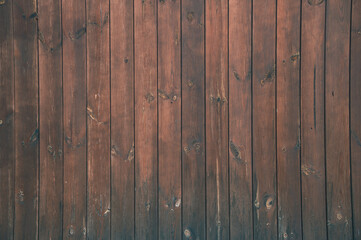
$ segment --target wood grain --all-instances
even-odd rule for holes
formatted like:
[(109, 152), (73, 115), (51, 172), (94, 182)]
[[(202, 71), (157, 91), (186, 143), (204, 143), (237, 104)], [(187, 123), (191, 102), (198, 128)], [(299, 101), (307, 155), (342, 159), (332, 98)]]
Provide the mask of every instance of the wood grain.
[(325, 1), (316, 2), (302, 1), (301, 49), (301, 132), (301, 172), (302, 194), (302, 215), (303, 239), (327, 239), (326, 210), (325, 175), (324, 114), (324, 59), (325, 37)]
[(299, 91), (300, 89), (300, 15), (300, 1), (277, 1), (277, 68), (277, 86), (276, 90), (277, 96), (277, 145), (278, 207), (278, 231), (279, 239), (302, 239), (301, 200), (300, 165), (300, 97)]
[(72, 1), (62, 1), (63, 50), (63, 92), (64, 136), (63, 140), (64, 152), (64, 194), (63, 217), (63, 239), (86, 239), (86, 202), (87, 196), (86, 185), (87, 178), (86, 159), (86, 123), (87, 119), (86, 110), (86, 16), (85, 1), (70, 0)]
[(183, 239), (206, 239), (206, 191), (205, 168), (205, 149), (206, 145), (205, 138), (205, 70), (205, 28), (204, 1), (199, 0), (195, 1), (189, 0), (182, 0), (182, 94), (182, 170), (183, 174), (182, 185), (182, 193)]
[(350, 65), (351, 63), (350, 72), (350, 109), (351, 113), (350, 117), (351, 141), (351, 162), (352, 190), (353, 212), (353, 236), (355, 240), (361, 240), (361, 173), (361, 143), (360, 139), (361, 133), (361, 122), (360, 124), (361, 112), (360, 106), (361, 100), (361, 69), (360, 67), (361, 61), (360, 57), (361, 53), (361, 1), (357, 0), (352, 0), (352, 24), (351, 28)]
[(328, 235), (328, 239), (352, 239), (352, 219), (350, 177), (350, 145), (349, 112), (349, 53), (350, 31), (350, 13), (351, 1), (339, 1), (329, 0), (326, 6), (326, 49), (325, 76), (326, 80), (325, 87), (325, 100), (326, 154), (327, 188), (327, 213)]
[(135, 210), (135, 239), (158, 239), (158, 199), (157, 188), (158, 152), (157, 129), (158, 131), (157, 106), (158, 101), (157, 94), (157, 0), (136, 0), (134, 7), (135, 57), (135, 145), (136, 149), (135, 156), (135, 185), (136, 189)]
[(254, 239), (277, 239), (277, 201), (276, 188), (277, 184), (276, 165), (276, 131), (275, 92), (276, 70), (275, 62), (276, 44), (276, 1), (270, 0), (265, 1), (253, 0), (253, 55), (252, 59), (253, 63), (252, 71), (253, 93), (253, 197), (254, 235)]
[(158, 186), (159, 198), (158, 202), (159, 220), (159, 239), (182, 239), (181, 220), (181, 201), (182, 197), (181, 186), (182, 181), (181, 168), (181, 57), (180, 47), (181, 42), (180, 21), (180, 0), (159, 1), (158, 8), (158, 124), (158, 141), (159, 181)]
[(229, 148), (230, 210), (230, 239), (253, 239), (252, 188), (252, 68), (252, 1), (244, 0), (240, 1), (236, 0), (231, 0), (229, 3), (229, 98)]
[(26, 238), (33, 239), (38, 239), (38, 218), (39, 156), (39, 132), (38, 109), (38, 55), (37, 12), (37, 1), (17, 0), (13, 2), (14, 38), (14, 63), (15, 105), (15, 206), (15, 214), (14, 239), (22, 239)]
[(87, 175), (87, 189), (88, 193), (87, 200), (87, 239), (110, 239), (110, 200), (110, 102), (110, 82), (109, 29), (109, 0), (104, 0), (98, 1), (92, 0), (86, 1), (87, 17), (87, 117)]
[(13, 232), (14, 222), (14, 170), (15, 158), (14, 151), (14, 78), (13, 39), (13, 14), (12, 9), (13, 5), (13, 1), (6, 1), (0, 8), (0, 65), (0, 100), (1, 104), (0, 113), (0, 195), (3, 197), (0, 197), (0, 239), (8, 239), (10, 240), (14, 238)]
[(134, 239), (134, 152), (135, 148), (134, 143), (134, 82), (133, 29), (133, 1), (123, 0), (121, 1), (115, 0), (110, 1), (111, 57), (111, 158), (111, 204), (112, 208), (111, 221), (111, 239)]
[(206, 190), (207, 198), (207, 239), (229, 239), (229, 217), (228, 156), (228, 2), (219, 0), (208, 0), (205, 7), (206, 21), (206, 119), (206, 176), (207, 186)]

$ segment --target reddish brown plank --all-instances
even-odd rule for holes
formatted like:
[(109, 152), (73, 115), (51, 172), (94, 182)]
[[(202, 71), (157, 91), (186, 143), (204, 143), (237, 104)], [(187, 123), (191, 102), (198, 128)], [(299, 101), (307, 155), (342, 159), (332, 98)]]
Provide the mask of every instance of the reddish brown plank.
[(327, 211), (328, 237), (330, 240), (335, 239), (352, 239), (352, 220), (351, 199), (350, 176), (350, 151), (349, 106), (349, 58), (350, 26), (350, 20), (351, 0), (342, 1), (328, 0), (326, 6), (326, 47), (325, 94), (326, 114), (325, 118), (326, 126), (326, 130), (325, 134), (326, 144), (327, 198)]
[(282, 0), (277, 2), (277, 87), (276, 91), (277, 121), (277, 149), (278, 213), (278, 231), (279, 239), (302, 239), (301, 200), (300, 165), (300, 96), (299, 92), (300, 88), (300, 23), (300, 1), (288, 1)]
[(228, 2), (219, 0), (210, 0), (206, 2), (205, 12), (206, 16), (206, 142), (206, 174), (207, 218), (207, 239), (229, 239), (229, 203), (228, 180), (228, 54)]
[(0, 80), (0, 100), (1, 104), (0, 111), (0, 195), (3, 197), (0, 197), (0, 239), (13, 239), (14, 207), (14, 165), (15, 161), (14, 154), (14, 90), (13, 45), (13, 18), (12, 11), (13, 1), (4, 1), (0, 6)]
[(136, 186), (135, 213), (135, 239), (158, 239), (158, 223), (157, 176), (157, 85), (157, 0), (135, 0), (134, 8), (135, 56), (135, 145), (136, 149), (135, 156), (135, 182)]
[(180, 24), (180, 0), (161, 0), (158, 5), (158, 118), (159, 125), (158, 138), (159, 183), (158, 187), (159, 197), (158, 203), (159, 219), (159, 239), (182, 239), (181, 220), (181, 137), (181, 60), (180, 43), (181, 39)]
[(324, 79), (325, 15), (325, 1), (320, 0), (318, 1), (303, 1), (302, 6), (301, 61), (301, 155), (302, 211), (303, 239), (327, 239), (326, 218), (325, 170), (324, 135)]
[(361, 240), (361, 165), (361, 121), (360, 123), (361, 115), (361, 111), (360, 107), (361, 99), (361, 80), (360, 82), (361, 74), (361, 58), (360, 60), (361, 52), (361, 1), (357, 0), (352, 0), (352, 11), (351, 44), (351, 73), (350, 94), (351, 117), (350, 121), (351, 127), (351, 158), (352, 180), (353, 214), (353, 232), (355, 240)]
[(87, 239), (110, 239), (110, 138), (110, 87), (109, 24), (109, 0), (103, 0), (99, 1), (91, 0), (86, 1), (87, 31), (87, 130), (87, 158), (88, 168), (87, 172), (88, 176), (87, 187), (88, 194), (87, 201)]
[(40, 166), (39, 219), (39, 239), (61, 239), (62, 235), (62, 209), (63, 167), (63, 144), (62, 107), (62, 49), (61, 2), (57, 0), (49, 1), (38, 1), (38, 33), (39, 55), (39, 96), (40, 100), (39, 104), (40, 134)]
[(110, 2), (111, 43), (111, 129), (111, 174), (112, 197), (111, 202), (112, 209), (111, 220), (111, 239), (134, 239), (134, 79), (133, 32), (133, 1), (123, 0), (121, 1), (115, 0)]
[(182, 0), (182, 84), (182, 170), (183, 174), (182, 191), (182, 195), (183, 237), (195, 239), (205, 239), (206, 235), (205, 216), (205, 136), (205, 120), (204, 116), (205, 112), (204, 106), (205, 92), (204, 68), (205, 54), (205, 45), (204, 35), (205, 31), (204, 14), (204, 0), (199, 0), (195, 1), (189, 0)]
[(17, 0), (13, 2), (14, 36), (14, 59), (15, 89), (15, 188), (15, 214), (14, 239), (38, 239), (38, 180), (39, 152), (38, 105), (38, 56), (37, 51), (38, 47), (37, 22), (37, 1)]
[(276, 23), (276, 0), (271, 0), (263, 1), (257, 0), (253, 0), (253, 7), (253, 71), (252, 75), (253, 87), (253, 201), (254, 205), (253, 209), (254, 223), (254, 239), (277, 239), (277, 227), (276, 174), (276, 141), (275, 137), (276, 133), (275, 118), (275, 85), (276, 69), (275, 65)]
[(63, 44), (63, 91), (64, 137), (63, 141), (64, 151), (64, 198), (63, 221), (63, 239), (86, 239), (86, 133), (86, 34), (85, 1), (72, 0), (70, 1), (63, 1), (62, 6)]
[(253, 239), (252, 198), (252, 116), (252, 73), (251, 69), (252, 63), (252, 1), (246, 0), (230, 0), (229, 3), (229, 152), (230, 204), (230, 239)]

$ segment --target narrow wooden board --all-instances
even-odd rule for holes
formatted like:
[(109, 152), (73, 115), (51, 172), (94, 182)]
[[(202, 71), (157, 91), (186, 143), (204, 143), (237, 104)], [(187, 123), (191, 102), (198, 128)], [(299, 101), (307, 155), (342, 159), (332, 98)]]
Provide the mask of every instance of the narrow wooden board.
[(204, 36), (205, 32), (204, 11), (204, 0), (199, 0), (195, 1), (191, 0), (182, 0), (182, 81), (182, 177), (182, 223), (183, 239), (206, 239), (206, 228), (205, 223), (206, 197), (205, 193), (206, 189), (205, 174), (205, 132), (205, 81), (204, 77), (205, 49), (205, 41)]
[(276, 69), (275, 63), (276, 29), (276, 0), (271, 0), (263, 1), (257, 0), (253, 0), (253, 65), (252, 69), (253, 93), (253, 202), (254, 240), (273, 239), (277, 239), (277, 204), (276, 187), (277, 183), (276, 170), (276, 158), (275, 93)]
[(63, 176), (63, 147), (62, 102), (62, 37), (61, 14), (61, 2), (57, 0), (49, 1), (38, 1), (38, 34), (39, 56), (39, 95), (40, 143), (40, 168), (39, 217), (39, 239), (58, 239), (62, 237)]
[(135, 185), (136, 189), (135, 200), (135, 239), (158, 239), (158, 215), (157, 178), (158, 157), (157, 146), (157, 85), (157, 0), (135, 0), (134, 12), (135, 52), (135, 146), (136, 150), (135, 155)]
[(325, 32), (325, 1), (320, 0), (316, 1), (302, 1), (301, 50), (301, 143), (301, 166), (302, 200), (302, 215), (303, 239), (318, 239), (323, 240), (327, 239), (326, 210), (325, 177), (324, 126), (324, 62)]
[(347, 0), (343, 1), (329, 0), (326, 5), (326, 45), (325, 96), (326, 106), (325, 110), (326, 144), (327, 197), (327, 214), (328, 236), (329, 240), (343, 239), (347, 240), (353, 238), (352, 233), (352, 220), (351, 197), (350, 174), (350, 142), (349, 113), (349, 65), (350, 21), (351, 1)]
[(0, 65), (0, 100), (1, 104), (0, 111), (0, 195), (3, 197), (0, 197), (0, 239), (13, 239), (14, 208), (14, 165), (15, 161), (14, 154), (14, 83), (13, 38), (13, 17), (12, 13), (13, 1), (5, 1), (0, 6)]
[(111, 148), (111, 204), (112, 208), (111, 221), (111, 239), (134, 239), (134, 140), (134, 72), (133, 39), (133, 1), (125, 0), (110, 0), (110, 18), (111, 37), (110, 41), (111, 51)]
[(158, 144), (159, 178), (158, 187), (159, 197), (158, 201), (159, 221), (159, 239), (182, 239), (181, 220), (181, 200), (182, 196), (181, 187), (182, 180), (181, 169), (181, 56), (180, 5), (180, 0), (161, 0), (158, 4), (158, 124)]
[(87, 172), (86, 165), (86, 101), (86, 18), (85, 1), (72, 0), (70, 1), (63, 1), (62, 6), (63, 46), (63, 96), (64, 132), (63, 136), (64, 156), (64, 178), (63, 233), (63, 239), (86, 239), (86, 176)]
[(87, 187), (88, 194), (87, 203), (87, 239), (110, 239), (110, 172), (110, 81), (109, 28), (109, 0), (103, 0), (99, 1), (93, 0), (86, 1), (87, 14), (87, 88), (87, 151), (87, 172), (88, 176)]
[(301, 10), (300, 1), (292, 1), (282, 0), (277, 2), (277, 65), (276, 63), (277, 73), (276, 103), (277, 109), (277, 145), (278, 207), (278, 231), (279, 239), (302, 239), (301, 199), (300, 166), (300, 72), (300, 18)]
[(351, 43), (351, 61), (350, 97), (351, 117), (350, 121), (351, 127), (351, 165), (353, 208), (353, 232), (355, 240), (361, 240), (361, 165), (361, 121), (360, 123), (361, 115), (361, 111), (360, 107), (361, 99), (361, 80), (360, 82), (361, 74), (361, 58), (360, 60), (361, 52), (361, 1), (357, 0), (352, 0), (352, 10)]
[(230, 212), (230, 239), (253, 239), (252, 186), (252, 68), (252, 1), (248, 0), (230, 0), (229, 3), (229, 100), (229, 146)]
[(38, 202), (39, 144), (38, 109), (38, 64), (37, 5), (37, 1), (17, 0), (13, 2), (14, 38), (14, 64), (15, 86), (15, 188), (15, 214), (14, 239), (38, 239)]
[(229, 239), (229, 212), (228, 159), (228, 2), (219, 0), (210, 0), (206, 2), (205, 10), (206, 18), (206, 117), (206, 174), (207, 214), (207, 239)]

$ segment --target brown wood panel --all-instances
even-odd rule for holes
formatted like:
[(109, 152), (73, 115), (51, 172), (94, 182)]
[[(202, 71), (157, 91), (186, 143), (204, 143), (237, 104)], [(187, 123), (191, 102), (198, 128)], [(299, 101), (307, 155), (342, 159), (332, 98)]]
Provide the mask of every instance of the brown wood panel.
[(181, 76), (181, 58), (180, 45), (181, 41), (180, 22), (180, 0), (165, 0), (159, 1), (158, 8), (158, 124), (158, 149), (159, 173), (158, 189), (159, 197), (158, 201), (159, 221), (159, 239), (182, 239), (181, 220), (181, 176)]
[(302, 1), (301, 49), (301, 141), (301, 172), (302, 194), (302, 215), (303, 239), (327, 239), (326, 218), (325, 170), (324, 133), (324, 67), (325, 27), (325, 1)]
[(157, 94), (157, 0), (135, 0), (134, 7), (135, 57), (135, 146), (136, 150), (135, 155), (135, 186), (136, 190), (135, 197), (135, 239), (154, 239), (158, 238), (158, 196), (157, 191), (158, 143), (157, 130), (158, 132), (157, 105), (158, 101)]
[(134, 72), (133, 39), (133, 1), (125, 0), (120, 1), (116, 0), (110, 1), (111, 57), (111, 158), (111, 204), (112, 208), (111, 221), (111, 239), (134, 239), (134, 140)]
[(277, 239), (277, 203), (276, 188), (277, 184), (276, 169), (276, 143), (275, 92), (276, 70), (275, 60), (276, 34), (276, 1), (272, 0), (263, 1), (257, 0), (253, 0), (253, 63), (252, 69), (253, 93), (253, 197), (254, 235), (254, 239)]
[(14, 87), (13, 34), (13, 17), (12, 13), (13, 1), (5, 1), (0, 6), (0, 80), (0, 102), (2, 106), (0, 108), (0, 195), (3, 197), (0, 197), (0, 239), (13, 239), (14, 215), (14, 165), (15, 161), (14, 154)]
[(39, 239), (62, 239), (62, 233), (63, 177), (63, 147), (62, 102), (62, 37), (61, 14), (61, 2), (57, 0), (39, 1), (38, 6), (38, 34), (39, 56), (39, 97), (40, 143), (40, 181), (39, 204)]
[(353, 232), (355, 240), (361, 240), (361, 163), (361, 143), (360, 139), (361, 135), (361, 124), (360, 120), (361, 116), (361, 111), (360, 107), (361, 99), (361, 58), (360, 60), (361, 52), (361, 1), (357, 0), (353, 0), (352, 3), (351, 38), (350, 61), (351, 67), (350, 78), (350, 105), (351, 117), (350, 121), (351, 139), (351, 166), (352, 186), (353, 220)]
[(110, 83), (109, 18), (109, 0), (103, 0), (99, 1), (91, 0), (86, 1), (87, 21), (87, 120), (87, 189), (88, 193), (87, 200), (87, 239), (110, 239), (110, 200), (110, 102)]
[(279, 239), (302, 239), (301, 200), (300, 165), (300, 93), (300, 16), (301, 10), (300, 1), (286, 1), (282, 0), (277, 2), (277, 62), (276, 67), (277, 85), (276, 89), (277, 135), (277, 178), (278, 185), (277, 189), (278, 193), (278, 231)]
[(219, 0), (207, 0), (205, 8), (206, 20), (206, 118), (206, 174), (207, 218), (207, 239), (229, 239), (229, 216), (228, 155), (228, 2)]
[(229, 3), (229, 100), (229, 148), (230, 210), (230, 239), (253, 239), (252, 196), (252, 95), (252, 1), (246, 0), (231, 0)]
[(64, 156), (64, 171), (63, 226), (63, 239), (86, 239), (86, 176), (87, 172), (86, 165), (86, 101), (86, 16), (85, 1), (72, 0), (62, 2), (63, 49), (63, 96), (64, 132), (63, 136)]
[(328, 236), (329, 240), (336, 239), (352, 239), (352, 220), (351, 199), (350, 176), (350, 157), (349, 100), (349, 59), (350, 27), (350, 19), (351, 1), (342, 1), (328, 0), (326, 6), (326, 31), (325, 94), (325, 124), (326, 154), (327, 198), (327, 214)]
[(182, 211), (183, 239), (206, 239), (206, 205), (205, 158), (205, 101), (205, 80), (204, 76), (205, 72), (205, 29), (204, 0), (199, 0), (195, 1), (191, 0), (182, 0), (182, 68), (182, 178)]
[(14, 38), (14, 63), (15, 105), (15, 206), (14, 239), (38, 239), (38, 205), (39, 143), (38, 112), (38, 62), (37, 5), (37, 1), (17, 0), (13, 2)]

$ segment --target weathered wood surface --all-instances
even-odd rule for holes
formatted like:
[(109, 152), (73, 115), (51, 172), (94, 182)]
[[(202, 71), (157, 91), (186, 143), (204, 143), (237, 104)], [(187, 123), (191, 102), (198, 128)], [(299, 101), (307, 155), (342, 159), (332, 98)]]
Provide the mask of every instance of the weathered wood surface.
[(307, 0), (303, 1), (269, 0), (81, 0), (51, 1), (0, 0), (0, 239), (290, 239), (361, 239), (361, 147), (361, 73), (360, 69), (361, 23), (361, 0)]

